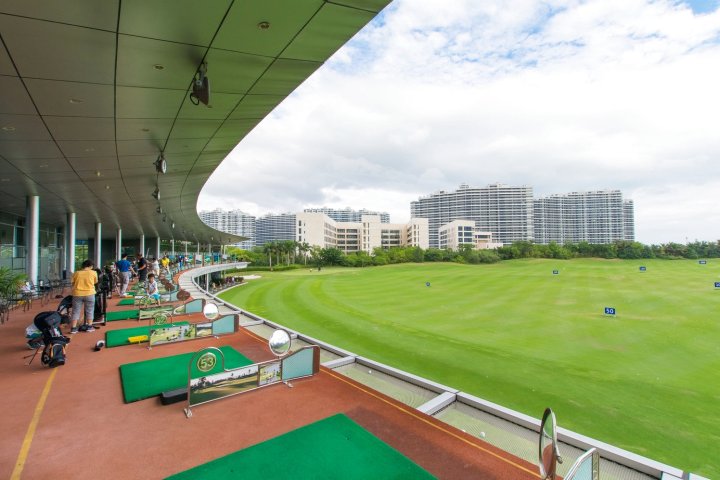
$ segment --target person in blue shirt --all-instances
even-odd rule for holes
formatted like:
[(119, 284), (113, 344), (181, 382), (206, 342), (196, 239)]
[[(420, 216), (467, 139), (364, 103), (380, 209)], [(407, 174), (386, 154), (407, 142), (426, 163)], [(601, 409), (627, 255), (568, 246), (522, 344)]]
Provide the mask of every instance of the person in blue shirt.
[(130, 280), (131, 271), (135, 271), (133, 270), (131, 262), (127, 260), (127, 254), (122, 254), (120, 260), (116, 262), (116, 266), (119, 272), (121, 279), (121, 289), (120, 296), (127, 296), (126, 292), (129, 284)]

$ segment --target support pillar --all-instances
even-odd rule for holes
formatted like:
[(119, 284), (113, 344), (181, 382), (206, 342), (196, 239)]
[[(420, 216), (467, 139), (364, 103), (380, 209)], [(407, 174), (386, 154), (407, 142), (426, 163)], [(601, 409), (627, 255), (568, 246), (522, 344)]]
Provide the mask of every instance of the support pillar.
[(66, 216), (65, 254), (66, 258), (66, 280), (71, 278), (75, 268), (75, 254), (76, 232), (76, 214), (73, 212), (68, 212)]
[(34, 285), (38, 283), (39, 256), (39, 196), (28, 196), (26, 200), (26, 249), (26, 273), (28, 280)]
[(94, 258), (93, 260), (96, 268), (101, 268), (102, 256), (101, 248), (102, 244), (102, 222), (96, 222), (95, 225), (94, 253)]
[(116, 234), (116, 249), (115, 260), (119, 260), (121, 258), (122, 252), (122, 229), (118, 227)]
[(145, 236), (143, 233), (140, 237), (139, 242), (140, 240), (139, 248), (139, 252), (143, 254), (144, 257), (145, 255)]
[(159, 236), (157, 236), (155, 242), (155, 258), (159, 259), (162, 257), (161, 250), (161, 240)]

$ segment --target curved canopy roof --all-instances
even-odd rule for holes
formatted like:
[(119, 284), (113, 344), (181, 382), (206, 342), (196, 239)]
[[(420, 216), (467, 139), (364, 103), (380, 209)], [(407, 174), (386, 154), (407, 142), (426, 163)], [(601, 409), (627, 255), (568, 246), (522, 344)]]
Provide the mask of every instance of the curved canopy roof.
[[(95, 222), (102, 222), (104, 238), (112, 238), (119, 227), (126, 238), (145, 236), (219, 242), (218, 233), (203, 224), (195, 211), (199, 193), (212, 172), (245, 135), (386, 5), (389, 0), (210, 0), (75, 0), (69, 1), (3, 0), (0, 11), (0, 210), (24, 216), (27, 195), (40, 196), (41, 223), (62, 226), (68, 212), (76, 212), (78, 238), (93, 237)], [(188, 96), (201, 63), (206, 62), (211, 95), (209, 105), (194, 105)], [(167, 162), (167, 174), (158, 174), (154, 164), (162, 151)], [(159, 201), (151, 195), (156, 187), (160, 193)]]

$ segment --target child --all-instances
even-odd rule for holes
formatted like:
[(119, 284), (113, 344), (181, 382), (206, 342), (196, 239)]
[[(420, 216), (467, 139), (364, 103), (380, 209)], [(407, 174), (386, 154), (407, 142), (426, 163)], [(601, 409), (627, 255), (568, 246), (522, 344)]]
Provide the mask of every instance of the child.
[(152, 272), (148, 276), (147, 289), (147, 293), (148, 297), (152, 298), (156, 301), (159, 306), (160, 304), (160, 296), (157, 283), (155, 280), (155, 276)]

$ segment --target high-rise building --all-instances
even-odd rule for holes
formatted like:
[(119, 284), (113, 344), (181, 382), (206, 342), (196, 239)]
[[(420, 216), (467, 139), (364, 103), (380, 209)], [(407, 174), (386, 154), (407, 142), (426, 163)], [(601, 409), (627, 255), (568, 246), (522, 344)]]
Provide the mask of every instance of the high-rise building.
[(266, 243), (287, 240), (296, 240), (296, 214), (292, 213), (282, 213), (280, 214), (267, 214), (256, 219), (255, 226), (255, 246), (261, 246)]
[(544, 244), (555, 242), (559, 244), (585, 242), (593, 244), (605, 244), (620, 240), (634, 240), (634, 209), (632, 200), (624, 201), (621, 190), (601, 190), (552, 195), (534, 200), (534, 221), (535, 243)]
[(496, 242), (507, 244), (517, 241), (533, 239), (533, 188), (529, 186), (512, 186), (495, 184), (480, 188), (473, 187), (463, 184), (455, 191), (440, 191), (411, 202), (411, 218), (427, 218), (429, 226), (429, 247), (439, 248), (438, 232), (440, 227), (455, 220), (472, 220), (480, 231), (492, 233)]
[(325, 207), (321, 207), (319, 208), (308, 208), (304, 209), (304, 212), (313, 213), (322, 213), (326, 215), (337, 222), (362, 222), (362, 215), (376, 215), (380, 217), (381, 223), (390, 223), (390, 217), (388, 212), (375, 212), (364, 209), (356, 210), (351, 209), (348, 207), (344, 209), (336, 209)]
[(234, 245), (244, 249), (251, 249), (255, 244), (255, 217), (239, 210), (226, 211), (218, 208), (210, 211), (202, 211), (198, 213), (204, 223), (212, 228), (228, 233), (247, 237), (247, 239)]
[(323, 248), (335, 247), (346, 253), (364, 251), (370, 254), (377, 247), (387, 248), (405, 246), (416, 246), (424, 249), (428, 248), (428, 227), (427, 220), (421, 218), (413, 219), (406, 224), (398, 224), (382, 223), (380, 215), (363, 215), (360, 222), (338, 222), (321, 212), (303, 212), (297, 214), (297, 232), (296, 241)]

